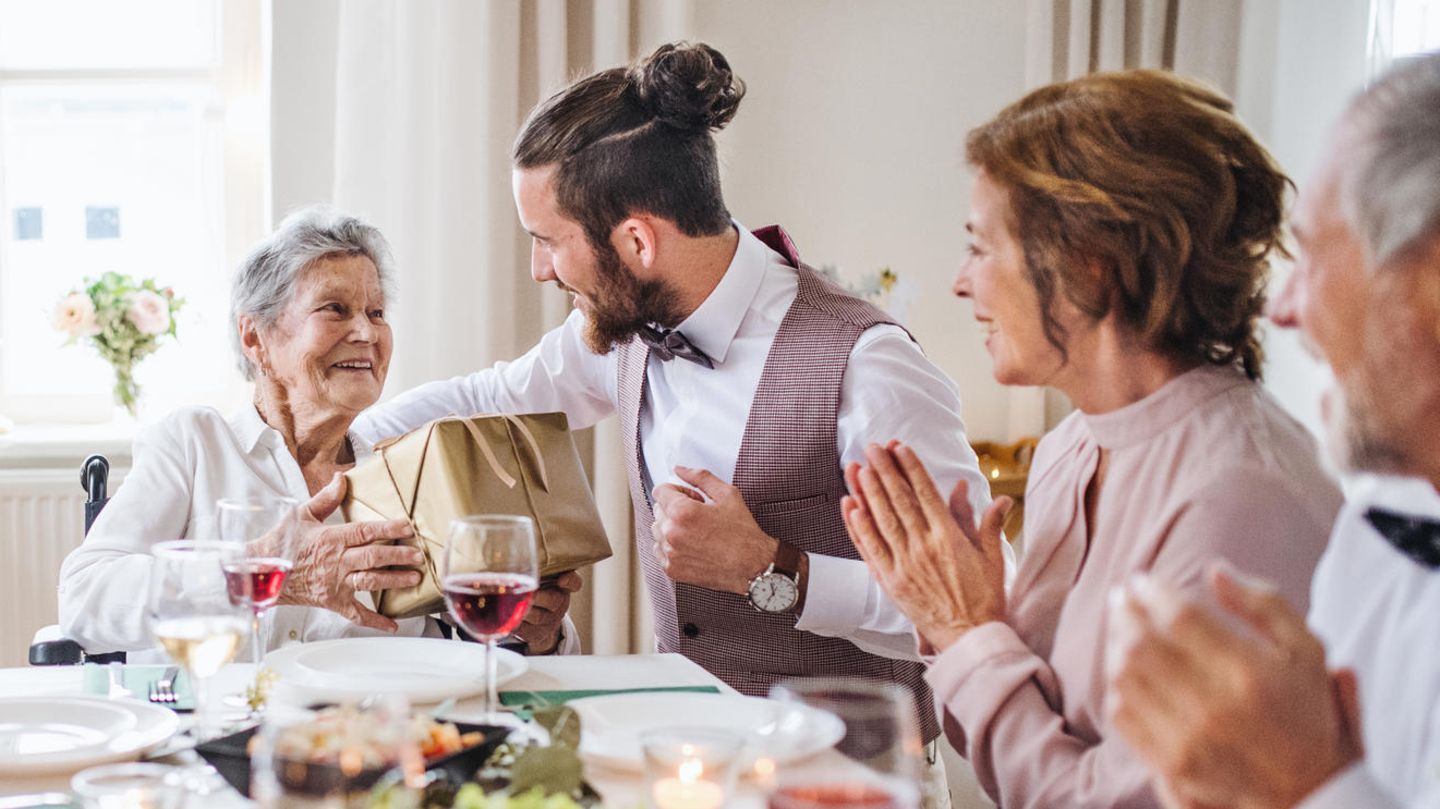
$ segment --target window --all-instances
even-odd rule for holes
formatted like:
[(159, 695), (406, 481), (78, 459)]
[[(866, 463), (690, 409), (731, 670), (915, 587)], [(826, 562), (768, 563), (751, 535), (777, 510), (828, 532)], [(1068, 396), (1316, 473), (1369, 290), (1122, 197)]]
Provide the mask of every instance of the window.
[(111, 270), (157, 281), (187, 300), (177, 323), (179, 336), (137, 367), (148, 414), (186, 403), (229, 405), (241, 389), (228, 352), (228, 271), (246, 247), (261, 235), (254, 224), (263, 222), (265, 124), (261, 99), (261, 0), (0, 0), (0, 412), (18, 421), (93, 421), (111, 418), (112, 371), (89, 347), (68, 346), (50, 323), (54, 304), (85, 278)]
[(1392, 62), (1440, 49), (1440, 0), (1372, 0), (1369, 39), (1369, 62), (1371, 75), (1375, 76), (1384, 71)]

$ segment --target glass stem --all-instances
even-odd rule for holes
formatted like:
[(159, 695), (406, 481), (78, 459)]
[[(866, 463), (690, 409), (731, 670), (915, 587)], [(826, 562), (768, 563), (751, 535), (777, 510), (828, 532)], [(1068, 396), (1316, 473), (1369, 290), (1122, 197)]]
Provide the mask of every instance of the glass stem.
[(264, 650), (261, 644), (261, 638), (260, 631), (263, 612), (252, 610), (252, 620), (251, 624), (253, 652), (253, 661), (255, 665), (257, 677), (264, 657)]
[(498, 716), (497, 671), (497, 661), (495, 651), (496, 641), (493, 637), (486, 640), (485, 646), (486, 688), (486, 715), (492, 719)]
[(205, 741), (209, 730), (208, 678), (200, 677), (190, 671), (190, 679), (194, 703), (193, 720), (194, 718), (193, 735), (197, 743)]

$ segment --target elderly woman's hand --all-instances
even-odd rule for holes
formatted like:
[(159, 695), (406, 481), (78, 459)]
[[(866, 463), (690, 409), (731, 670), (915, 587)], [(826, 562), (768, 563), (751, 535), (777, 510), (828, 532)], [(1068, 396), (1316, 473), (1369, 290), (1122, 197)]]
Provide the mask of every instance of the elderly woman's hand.
[(313, 497), (301, 510), (295, 565), (285, 582), (280, 603), (319, 607), (331, 610), (360, 625), (392, 632), (398, 628), (396, 622), (371, 610), (356, 599), (357, 592), (414, 586), (422, 579), (419, 571), (390, 569), (398, 566), (415, 567), (424, 560), (420, 550), (407, 546), (378, 544), (390, 540), (408, 538), (414, 533), (405, 520), (359, 522), (327, 526), (322, 523), (341, 504), (345, 491), (345, 479), (338, 473), (333, 481)]
[(851, 539), (885, 591), (912, 622), (925, 645), (942, 652), (972, 628), (1005, 617), (1003, 538), (1001, 530), (1012, 501), (1003, 497), (991, 504), (977, 527), (964, 479), (958, 483), (947, 504), (912, 448), (894, 441), (887, 447), (872, 445), (865, 451), (870, 466), (851, 464), (845, 472), (850, 495), (842, 499), (842, 511)]

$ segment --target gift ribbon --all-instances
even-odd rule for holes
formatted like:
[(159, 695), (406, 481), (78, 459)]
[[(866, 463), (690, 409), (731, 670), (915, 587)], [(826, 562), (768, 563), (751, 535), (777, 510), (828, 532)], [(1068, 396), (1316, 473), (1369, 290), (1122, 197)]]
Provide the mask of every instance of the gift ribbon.
[[(513, 488), (518, 481), (504, 467), (488, 441), (471, 419), (450, 415), (431, 423), (426, 439), (427, 446), (422, 455), (428, 452), (428, 443), (436, 424), (449, 421), (459, 422), (480, 448), (483, 456), (497, 478), (508, 488)], [(418, 537), (419, 531), (415, 525), (413, 514), (417, 497), (413, 492), (408, 505), (384, 451), (404, 436), (378, 442), (372, 450), (380, 457), (397, 496), (406, 513), (406, 518)], [(548, 471), (538, 443), (533, 434), (520, 419), (508, 414), (495, 414), (519, 431), (529, 445), (537, 467), (542, 488), (549, 492)]]

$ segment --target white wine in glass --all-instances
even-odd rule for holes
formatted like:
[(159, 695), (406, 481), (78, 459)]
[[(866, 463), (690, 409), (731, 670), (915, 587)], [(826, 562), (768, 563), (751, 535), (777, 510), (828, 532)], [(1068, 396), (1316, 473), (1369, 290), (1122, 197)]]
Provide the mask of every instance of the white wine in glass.
[(194, 691), (195, 738), (202, 741), (210, 732), (207, 689), (209, 678), (233, 658), (248, 629), (249, 607), (249, 583), (244, 584), (245, 599), (237, 603), (225, 575), (225, 566), (245, 558), (245, 546), (237, 543), (186, 540), (160, 543), (153, 547), (154, 560), (147, 604), (152, 634), (171, 659), (188, 672)]

